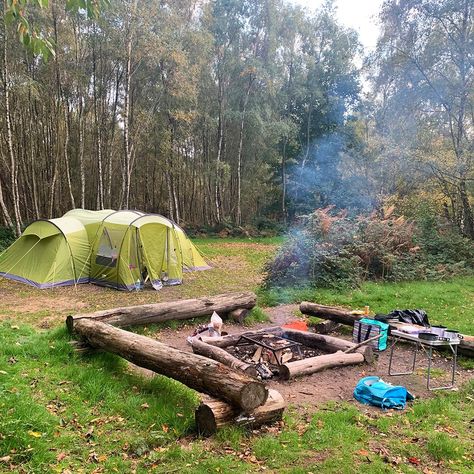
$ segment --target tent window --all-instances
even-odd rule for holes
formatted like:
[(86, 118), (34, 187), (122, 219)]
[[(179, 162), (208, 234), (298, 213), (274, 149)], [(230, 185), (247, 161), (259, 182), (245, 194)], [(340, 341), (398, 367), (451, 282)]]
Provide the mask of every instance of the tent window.
[(118, 251), (119, 246), (111, 238), (107, 229), (104, 229), (99, 243), (99, 246), (95, 260), (98, 265), (109, 267), (114, 267), (117, 265)]

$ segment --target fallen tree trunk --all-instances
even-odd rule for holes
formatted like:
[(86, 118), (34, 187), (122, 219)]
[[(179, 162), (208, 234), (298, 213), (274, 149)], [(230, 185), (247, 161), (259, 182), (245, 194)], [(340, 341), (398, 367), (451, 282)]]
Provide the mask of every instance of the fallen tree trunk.
[(198, 432), (200, 435), (209, 436), (213, 434), (221, 427), (233, 424), (248, 426), (254, 428), (281, 420), (286, 404), (281, 394), (277, 390), (270, 389), (268, 395), (267, 401), (253, 412), (249, 418), (245, 417), (239, 418), (239, 411), (232, 406), (226, 403), (208, 396), (204, 396), (199, 406), (195, 412), (195, 419)]
[(300, 305), (300, 309), (301, 313), (322, 318), (323, 319), (328, 319), (340, 323), (348, 325), (354, 325), (354, 321), (362, 319), (365, 315), (357, 315), (353, 314), (348, 310), (341, 308), (330, 306), (322, 305), (314, 303), (306, 302), (302, 302)]
[(100, 348), (118, 355), (137, 365), (177, 380), (191, 388), (224, 400), (236, 406), (249, 413), (266, 401), (268, 392), (264, 384), (219, 362), (191, 353), (178, 350), (145, 336), (135, 334), (88, 318), (77, 320), (74, 324), (75, 332), (93, 347)]
[[(364, 315), (352, 314), (351, 311), (341, 308), (316, 304), (317, 303), (302, 302), (300, 305), (300, 311), (304, 314), (315, 316), (336, 322), (351, 326), (353, 326), (355, 322), (365, 317)], [(474, 357), (474, 336), (468, 335), (464, 335), (458, 347), (458, 351), (459, 353), (469, 357)], [(389, 323), (391, 327), (395, 328), (406, 323)]]
[(281, 377), (286, 380), (299, 376), (308, 375), (330, 368), (363, 363), (365, 359), (363, 354), (357, 352), (355, 353), (345, 353), (338, 351), (339, 352), (314, 357), (292, 362), (289, 362), (279, 367)]
[(244, 372), (253, 377), (257, 377), (257, 372), (255, 366), (244, 362), (233, 356), (225, 350), (202, 341), (198, 337), (194, 337), (191, 344), (194, 353), (207, 357), (222, 363), (230, 367)]
[(361, 353), (366, 362), (371, 363), (373, 362), (374, 356), (372, 347), (367, 346), (356, 348), (354, 343), (346, 340), (325, 335), (295, 330), (285, 330), (282, 335), (289, 339), (300, 343), (306, 346), (319, 349), (329, 353), (333, 353), (337, 351), (345, 351), (349, 349), (354, 349), (357, 353)]
[(171, 320), (178, 320), (210, 315), (215, 311), (219, 314), (229, 313), (239, 308), (252, 309), (256, 304), (256, 295), (250, 292), (224, 294), (209, 297), (135, 306), (116, 308), (85, 314), (80, 314), (73, 316), (68, 316), (66, 322), (69, 331), (72, 332), (75, 327), (76, 322), (83, 319), (89, 319), (102, 322), (119, 327), (125, 327), (155, 323)]
[(242, 335), (247, 335), (264, 334), (266, 333), (281, 336), (283, 332), (282, 328), (278, 326), (272, 327), (254, 331), (247, 331), (240, 334), (230, 335), (219, 337), (210, 337), (202, 336), (201, 339), (204, 342), (212, 345), (217, 347), (224, 348), (228, 347), (233, 346), (238, 342)]

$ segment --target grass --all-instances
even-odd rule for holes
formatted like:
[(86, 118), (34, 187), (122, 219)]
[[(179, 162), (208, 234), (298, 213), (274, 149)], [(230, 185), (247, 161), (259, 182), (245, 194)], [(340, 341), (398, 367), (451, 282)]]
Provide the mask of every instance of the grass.
[[(438, 392), (430, 399), (416, 401), (404, 412), (384, 412), (367, 409), (348, 403), (330, 403), (320, 407), (288, 408), (282, 425), (253, 433), (235, 427), (227, 428), (211, 439), (195, 438), (193, 416), (197, 400), (195, 393), (177, 382), (161, 377), (149, 378), (133, 372), (123, 360), (115, 356), (100, 353), (79, 357), (71, 349), (69, 337), (63, 327), (64, 316), (72, 312), (203, 295), (238, 289), (255, 289), (261, 280), (261, 267), (279, 243), (278, 239), (198, 239), (198, 245), (218, 268), (189, 276), (182, 287), (165, 289), (161, 292), (122, 293), (87, 285), (44, 292), (1, 280), (0, 323), (0, 472), (64, 473), (71, 472), (203, 473), (216, 472), (328, 473), (455, 472), (474, 472), (474, 429), (474, 380), (455, 392)], [(260, 292), (259, 303), (245, 322), (249, 325), (268, 320), (262, 307), (270, 303), (307, 300), (358, 307), (370, 305), (372, 309), (382, 312), (399, 307), (423, 307), (434, 322), (449, 323), (466, 332), (474, 333), (474, 278), (464, 278), (442, 283), (366, 284), (360, 290), (322, 291), (311, 289), (284, 290)], [(202, 319), (147, 327), (139, 332), (152, 335), (164, 327), (173, 329), (200, 324)]]
[(331, 305), (338, 305), (361, 309), (368, 304), (372, 312), (381, 313), (387, 313), (394, 309), (421, 308), (427, 311), (431, 323), (443, 324), (468, 334), (474, 333), (474, 322), (472, 316), (474, 312), (474, 277), (470, 276), (441, 282), (422, 281), (418, 282), (382, 283), (366, 282), (360, 289), (350, 290), (346, 289), (336, 290), (307, 288), (259, 290), (259, 305), (264, 306), (272, 306), (283, 303), (298, 302), (305, 300)]

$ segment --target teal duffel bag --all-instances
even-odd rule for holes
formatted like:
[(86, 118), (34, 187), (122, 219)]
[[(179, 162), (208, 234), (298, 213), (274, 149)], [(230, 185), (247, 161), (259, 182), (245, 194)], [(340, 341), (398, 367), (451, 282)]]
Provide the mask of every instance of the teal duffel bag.
[(385, 382), (379, 376), (369, 376), (360, 379), (355, 388), (354, 393), (354, 397), (360, 402), (364, 404), (376, 406), (385, 409), (393, 408), (402, 410), (401, 409), (405, 408), (406, 402), (414, 399), (414, 397), (404, 386), (395, 386)]
[(387, 346), (389, 324), (376, 320), (367, 318), (363, 318), (354, 323), (353, 336), (353, 342), (358, 343), (365, 341), (370, 338), (381, 334), (380, 338), (369, 343), (373, 348), (374, 350), (381, 351), (385, 350)]

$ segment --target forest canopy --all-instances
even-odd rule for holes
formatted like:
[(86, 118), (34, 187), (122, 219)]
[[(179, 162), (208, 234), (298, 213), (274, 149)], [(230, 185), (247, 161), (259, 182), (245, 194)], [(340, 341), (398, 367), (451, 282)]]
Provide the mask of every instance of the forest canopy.
[(21, 45), (18, 25), (5, 2), (1, 27), (0, 156), (0, 220), (18, 233), (24, 224), (37, 218), (59, 216), (71, 208), (132, 208), (161, 213), (187, 227), (209, 227), (230, 223), (235, 226), (293, 222), (296, 217), (330, 205), (353, 214), (369, 213), (391, 203), (410, 218), (426, 212), (444, 221), (461, 234), (474, 239), (473, 197), (474, 79), (474, 44), (473, 3), (468, 0), (385, 0), (380, 15), (381, 34), (375, 51), (366, 58), (356, 33), (338, 23), (334, 5), (330, 0), (314, 13), (283, 0), (141, 0), (103, 1), (95, 14), (81, 7), (66, 9), (64, 1), (24, 2), (23, 14), (40, 39), (44, 38), (55, 51), (51, 56)]

